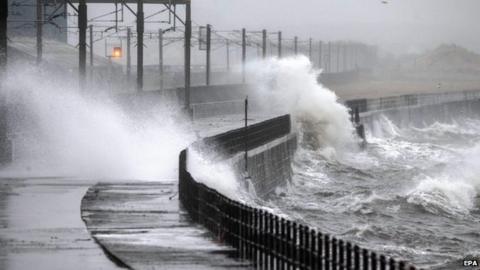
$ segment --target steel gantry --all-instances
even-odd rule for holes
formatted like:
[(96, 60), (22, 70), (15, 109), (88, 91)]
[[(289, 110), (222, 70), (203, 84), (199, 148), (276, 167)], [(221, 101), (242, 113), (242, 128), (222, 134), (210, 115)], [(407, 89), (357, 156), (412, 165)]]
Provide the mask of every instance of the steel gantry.
[[(137, 91), (142, 91), (144, 82), (143, 76), (144, 72), (143, 56), (144, 44), (145, 20), (163, 12), (168, 12), (168, 19), (155, 22), (173, 24), (172, 30), (175, 31), (178, 22), (184, 25), (185, 29), (184, 34), (184, 78), (185, 90), (184, 107), (190, 109), (190, 84), (191, 56), (191, 31), (192, 27), (191, 12), (191, 0), (65, 0), (60, 2), (65, 6), (69, 5), (78, 15), (78, 21), (79, 41), (78, 45), (79, 51), (79, 79), (81, 87), (85, 87), (86, 76), (87, 40), (86, 41), (88, 25), (87, 4), (115, 4), (115, 11), (93, 18), (92, 20), (101, 18), (107, 15), (114, 14), (115, 18), (111, 20), (102, 20), (102, 22), (113, 22), (116, 24), (111, 27), (118, 31), (118, 23), (123, 21), (124, 14), (124, 10), (128, 10), (136, 19), (137, 57), (137, 76), (136, 81)], [(145, 17), (144, 8), (144, 4), (156, 4), (164, 6), (164, 9)], [(130, 74), (130, 43), (131, 42), (127, 42), (127, 74)], [(177, 9), (179, 5), (185, 7), (185, 18), (181, 18)], [(131, 28), (127, 29), (127, 39), (130, 41), (131, 33)], [(136, 3), (136, 11), (131, 7)], [(90, 39), (90, 47), (94, 41)], [(159, 38), (163, 38), (160, 33)]]

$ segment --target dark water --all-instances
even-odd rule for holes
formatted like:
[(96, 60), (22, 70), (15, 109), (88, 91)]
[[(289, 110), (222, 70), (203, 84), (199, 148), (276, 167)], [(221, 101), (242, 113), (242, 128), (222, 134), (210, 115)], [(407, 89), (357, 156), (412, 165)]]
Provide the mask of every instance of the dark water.
[(310, 149), (307, 145), (302, 145), (295, 156), (294, 178), (288, 192), (270, 202), (291, 216), (323, 231), (382, 253), (407, 260), (417, 266), (428, 269), (462, 269), (462, 259), (466, 256), (480, 256), (480, 119), (459, 118), (447, 123), (437, 123), (419, 128), (410, 126), (398, 127), (386, 117), (379, 117), (367, 131), (368, 147), (363, 151), (342, 150), (337, 152), (335, 157), (325, 157), (322, 151)]

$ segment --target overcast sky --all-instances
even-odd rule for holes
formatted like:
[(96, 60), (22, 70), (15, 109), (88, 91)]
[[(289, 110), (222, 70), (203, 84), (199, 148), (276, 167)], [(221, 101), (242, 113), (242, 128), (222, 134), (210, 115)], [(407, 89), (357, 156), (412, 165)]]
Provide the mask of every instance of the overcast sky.
[(385, 5), (381, 0), (299, 0), (295, 1), (279, 0), (192, 0), (194, 21), (201, 24), (210, 23), (220, 29), (238, 28), (245, 27), (254, 29), (267, 28), (273, 31), (282, 30), (291, 35), (295, 34), (304, 38), (313, 37), (317, 39), (344, 39), (359, 40), (379, 45), (389, 50), (408, 52), (413, 52), (431, 47), (443, 42), (455, 42), (474, 50), (480, 53), (480, 0), (387, 0)]
[[(209, 23), (217, 30), (226, 30), (246, 28), (250, 30), (260, 30), (264, 28), (273, 31), (283, 30), (285, 38), (290, 38), (296, 35), (304, 39), (311, 37), (317, 40), (348, 40), (361, 41), (379, 46), (385, 50), (396, 53), (414, 53), (423, 51), (443, 43), (455, 43), (480, 53), (480, 0), (325, 0), (192, 0), (192, 16), (195, 24), (202, 25)], [(113, 5), (89, 5), (89, 18), (113, 10)], [(145, 5), (146, 15), (159, 10), (160, 6)], [(154, 31), (161, 26), (154, 24), (147, 24), (146, 28)], [(134, 18), (130, 15), (125, 21), (133, 24)]]

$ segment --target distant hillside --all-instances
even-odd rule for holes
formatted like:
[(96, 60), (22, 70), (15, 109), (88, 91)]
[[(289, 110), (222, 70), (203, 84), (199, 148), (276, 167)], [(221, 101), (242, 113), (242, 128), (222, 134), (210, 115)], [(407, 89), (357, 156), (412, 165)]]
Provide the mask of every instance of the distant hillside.
[(453, 44), (449, 45), (444, 44), (431, 51), (417, 57), (414, 64), (416, 70), (425, 70), (437, 72), (469, 73), (480, 73), (480, 55), (466, 49)]

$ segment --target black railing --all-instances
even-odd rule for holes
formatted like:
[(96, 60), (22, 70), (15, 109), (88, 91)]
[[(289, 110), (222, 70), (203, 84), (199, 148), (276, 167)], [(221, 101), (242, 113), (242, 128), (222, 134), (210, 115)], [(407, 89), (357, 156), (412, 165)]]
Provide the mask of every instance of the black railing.
[[(179, 191), (180, 201), (193, 220), (205, 226), (219, 241), (232, 246), (237, 250), (237, 257), (251, 261), (253, 267), (263, 269), (313, 269), (330, 270), (345, 269), (382, 270), (414, 270), (413, 266), (407, 266), (405, 262), (398, 262), (393, 259), (376, 253), (320, 232), (306, 226), (278, 216), (262, 209), (257, 209), (224, 196), (217, 191), (201, 183), (196, 182), (186, 168), (187, 160), (187, 148), (180, 153), (179, 162)], [(285, 132), (278, 126), (287, 125), (290, 131), (290, 119), (284, 117), (257, 124), (256, 128), (266, 132), (274, 130)], [(212, 142), (221, 138), (227, 138), (234, 141), (230, 131), (229, 136), (216, 136), (205, 140)]]

